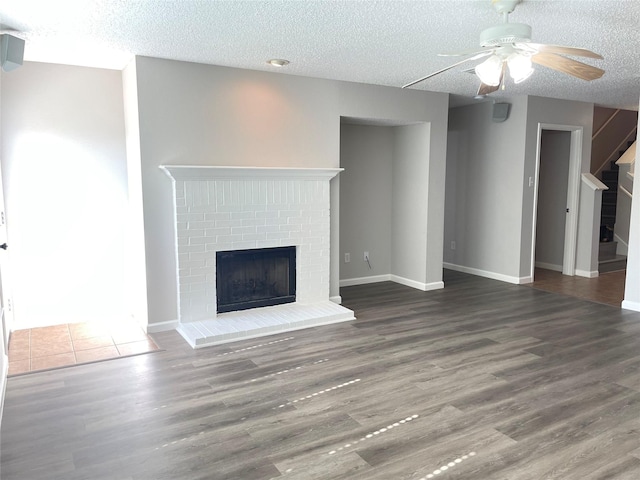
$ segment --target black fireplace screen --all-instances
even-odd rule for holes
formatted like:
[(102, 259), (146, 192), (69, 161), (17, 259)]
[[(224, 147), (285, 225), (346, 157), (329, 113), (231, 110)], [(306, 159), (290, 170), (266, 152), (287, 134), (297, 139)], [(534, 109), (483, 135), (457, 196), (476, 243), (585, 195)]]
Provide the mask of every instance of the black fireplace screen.
[(281, 247), (274, 248), (216, 252), (216, 276), (217, 312), (220, 313), (281, 304), (295, 302), (296, 288), (296, 247)]

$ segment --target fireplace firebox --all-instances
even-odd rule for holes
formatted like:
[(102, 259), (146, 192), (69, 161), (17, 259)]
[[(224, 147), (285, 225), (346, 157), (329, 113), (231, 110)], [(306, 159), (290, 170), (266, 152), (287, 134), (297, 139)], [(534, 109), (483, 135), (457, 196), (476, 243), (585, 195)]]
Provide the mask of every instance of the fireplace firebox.
[(216, 279), (217, 313), (221, 313), (296, 302), (296, 246), (287, 247), (226, 251), (220, 251), (216, 253)]

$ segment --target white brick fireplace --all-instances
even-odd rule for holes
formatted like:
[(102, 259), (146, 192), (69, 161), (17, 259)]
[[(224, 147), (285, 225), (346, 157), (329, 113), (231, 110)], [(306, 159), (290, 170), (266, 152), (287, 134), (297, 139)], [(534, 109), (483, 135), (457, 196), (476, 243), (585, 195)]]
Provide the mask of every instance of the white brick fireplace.
[[(173, 180), (179, 316), (178, 331), (194, 348), (355, 319), (353, 312), (329, 300), (330, 282), (330, 181), (341, 169), (314, 169), (194, 166), (161, 166)], [(278, 247), (296, 246), (296, 303), (218, 314), (216, 292), (216, 252)]]

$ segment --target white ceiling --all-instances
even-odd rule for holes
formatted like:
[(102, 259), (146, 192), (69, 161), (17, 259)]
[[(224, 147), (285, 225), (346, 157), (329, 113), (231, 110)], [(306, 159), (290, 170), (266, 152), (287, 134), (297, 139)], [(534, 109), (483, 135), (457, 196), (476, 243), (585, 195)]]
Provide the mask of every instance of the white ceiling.
[[(0, 23), (2, 27), (18, 30), (27, 41), (25, 60), (121, 69), (134, 54), (257, 70), (275, 70), (265, 62), (271, 58), (287, 58), (292, 64), (276, 71), (280, 73), (400, 87), (413, 80), (453, 63), (456, 59), (438, 57), (437, 53), (463, 51), (477, 47), (480, 30), (502, 21), (488, 0), (360, 0), (275, 0), (253, 1), (191, 0), (1, 0), (0, 5)], [(520, 84), (507, 83), (506, 92), (497, 92), (491, 96), (526, 94), (593, 102), (599, 105), (638, 110), (640, 95), (640, 0), (524, 0), (510, 17), (510, 21), (530, 24), (533, 28), (533, 42), (588, 48), (604, 56), (604, 60), (578, 59), (607, 70), (601, 79), (588, 82), (540, 67), (529, 80)], [(456, 68), (412, 87), (473, 97), (478, 87), (477, 77)]]

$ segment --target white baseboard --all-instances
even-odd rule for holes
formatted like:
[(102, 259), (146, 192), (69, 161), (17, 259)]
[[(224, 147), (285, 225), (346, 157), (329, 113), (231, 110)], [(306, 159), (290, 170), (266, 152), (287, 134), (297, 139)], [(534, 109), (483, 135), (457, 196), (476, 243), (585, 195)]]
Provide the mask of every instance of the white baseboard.
[(177, 328), (179, 324), (179, 320), (172, 320), (170, 321), (161, 322), (150, 324), (148, 324), (146, 329), (147, 333), (156, 333), (173, 330)]
[(578, 269), (575, 270), (575, 275), (578, 276), (589, 278), (595, 278), (599, 276), (599, 272), (597, 270), (595, 271), (586, 271)]
[(391, 281), (416, 289), (423, 291), (429, 291), (444, 288), (444, 282), (443, 281), (427, 283), (419, 282), (409, 279), (395, 275), (391, 275)]
[(329, 298), (329, 300), (336, 304), (341, 305), (342, 303), (342, 297), (339, 295), (335, 296), (333, 296)]
[(423, 291), (435, 290), (444, 288), (444, 282), (440, 281), (440, 282), (425, 283), (416, 281), (395, 275), (389, 274), (387, 275), (382, 275), (340, 280), (340, 287), (344, 287), (369, 284), (390, 281)]
[(516, 277), (483, 270), (459, 265), (448, 263), (446, 262), (442, 264), (444, 268), (460, 272), (479, 276), (513, 284), (523, 284), (530, 283), (534, 280), (530, 276), (522, 277)]
[(535, 261), (535, 267), (544, 269), (558, 272), (562, 272), (563, 270), (563, 266), (561, 265), (552, 264), (543, 262), (539, 262)]
[(378, 275), (376, 276), (363, 277), (348, 279), (344, 279), (339, 282), (340, 287), (344, 287), (376, 283), (387, 281), (391, 281), (391, 275)]
[(621, 308), (635, 311), (640, 312), (640, 302), (629, 301), (627, 300), (623, 300), (621, 306)]

